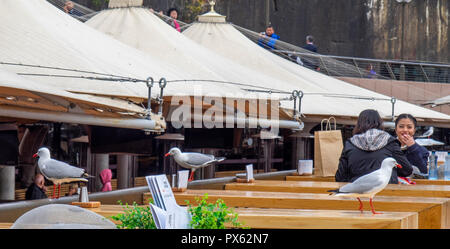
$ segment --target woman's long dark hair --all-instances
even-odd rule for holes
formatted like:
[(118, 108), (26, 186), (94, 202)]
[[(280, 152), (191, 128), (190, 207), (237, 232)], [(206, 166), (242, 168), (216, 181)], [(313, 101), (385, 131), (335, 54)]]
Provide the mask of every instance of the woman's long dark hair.
[(357, 123), (354, 129), (353, 130), (353, 135), (365, 133), (367, 130), (374, 129), (378, 129), (382, 130), (383, 125), (383, 121), (377, 111), (372, 109), (369, 109), (362, 111), (359, 115)]

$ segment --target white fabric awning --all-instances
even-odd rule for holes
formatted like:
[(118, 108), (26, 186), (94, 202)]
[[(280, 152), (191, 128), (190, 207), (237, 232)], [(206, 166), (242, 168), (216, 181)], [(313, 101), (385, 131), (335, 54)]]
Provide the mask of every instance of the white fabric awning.
[[(38, 82), (43, 82), (55, 87), (72, 92), (93, 94), (107, 96), (114, 96), (139, 101), (147, 98), (148, 90), (145, 82), (139, 82), (100, 80), (93, 80), (80, 77), (88, 77), (108, 79), (121, 77), (144, 80), (151, 76), (157, 82), (163, 77), (169, 81), (164, 93), (171, 94), (183, 94), (189, 96), (199, 94), (193, 86), (192, 82), (174, 83), (170, 80), (199, 79), (222, 79), (209, 70), (193, 71), (178, 67), (169, 61), (161, 61), (158, 56), (146, 54), (84, 24), (73, 18), (44, 0), (1, 0), (0, 5), (0, 21), (3, 25), (0, 29), (0, 67)], [(227, 90), (239, 92), (240, 88), (230, 85), (225, 86), (211, 82), (201, 84), (202, 91), (218, 94)], [(152, 92), (154, 97), (160, 93), (157, 84)], [(159, 54), (163, 56), (165, 52), (160, 50)], [(190, 61), (186, 61), (184, 65), (189, 65)], [(120, 23), (120, 19), (115, 20)], [(18, 65), (24, 64), (32, 66)]]
[[(182, 33), (188, 37), (205, 47), (233, 61), (240, 66), (256, 71), (260, 75), (270, 78), (274, 78), (278, 80), (268, 85), (261, 81), (261, 86), (274, 87), (280, 90), (288, 91), (293, 88), (304, 92), (302, 103), (302, 112), (307, 117), (313, 115), (348, 117), (357, 117), (362, 110), (369, 109), (375, 109), (385, 118), (391, 117), (392, 112), (391, 97), (380, 94), (325, 75), (306, 68), (275, 55), (251, 41), (231, 25), (226, 23), (208, 23), (196, 22)], [(450, 116), (403, 101), (397, 100), (395, 104), (395, 115), (402, 113), (410, 113), (419, 119), (438, 120), (449, 122)]]
[(161, 130), (165, 128), (165, 122), (162, 120), (148, 120), (144, 118), (145, 109), (141, 107), (123, 100), (89, 95), (72, 93), (46, 85), (42, 83), (37, 83), (1, 69), (0, 70), (0, 117), (6, 117), (16, 119), (37, 120), (105, 126), (127, 128), (153, 130)]

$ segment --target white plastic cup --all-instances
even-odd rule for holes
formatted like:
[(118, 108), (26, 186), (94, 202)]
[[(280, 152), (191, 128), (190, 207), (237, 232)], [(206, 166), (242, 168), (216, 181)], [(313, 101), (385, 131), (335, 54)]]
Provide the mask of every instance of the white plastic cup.
[(301, 175), (312, 175), (313, 171), (313, 160), (299, 160), (298, 163), (298, 174)]

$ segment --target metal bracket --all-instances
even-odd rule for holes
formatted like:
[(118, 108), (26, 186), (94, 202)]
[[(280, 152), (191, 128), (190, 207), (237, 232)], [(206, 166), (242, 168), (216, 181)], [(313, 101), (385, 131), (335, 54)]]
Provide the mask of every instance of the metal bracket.
[(391, 97), (392, 111), (392, 113), (391, 116), (393, 122), (395, 119), (395, 107), (396, 99), (395, 97)]
[(163, 91), (167, 84), (167, 80), (163, 77), (164, 78), (161, 78), (159, 82), (160, 90), (160, 95), (158, 99), (159, 107), (158, 115), (162, 115), (163, 109)]
[[(294, 101), (294, 119), (296, 119), (301, 116), (301, 105), (302, 99), (304, 95), (303, 91), (299, 90), (294, 90), (292, 93), (292, 97)], [(299, 101), (299, 106), (298, 111), (297, 113), (296, 107), (296, 103), (298, 97)]]
[(154, 79), (152, 77), (148, 77), (146, 83), (146, 84), (148, 88), (148, 92), (147, 109), (146, 118), (150, 120), (151, 120), (151, 88), (153, 87), (154, 83)]
[(294, 113), (294, 119), (296, 119), (298, 117), (296, 105), (297, 98), (299, 94), (297, 90), (294, 90), (292, 93), (292, 97), (294, 101), (294, 109), (293, 107)]

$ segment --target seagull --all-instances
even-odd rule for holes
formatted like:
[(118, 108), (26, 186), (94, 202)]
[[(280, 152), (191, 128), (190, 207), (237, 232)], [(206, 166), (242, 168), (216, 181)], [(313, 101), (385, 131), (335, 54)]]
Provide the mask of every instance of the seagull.
[(199, 153), (191, 152), (181, 152), (180, 148), (175, 147), (170, 149), (168, 153), (165, 154), (165, 157), (169, 156), (173, 156), (175, 160), (180, 166), (191, 170), (191, 174), (189, 178), (189, 182), (194, 179), (194, 174), (195, 170), (212, 165), (215, 163), (220, 162), (226, 159), (225, 157), (219, 157), (217, 158), (213, 155)]
[(355, 180), (354, 182), (346, 184), (338, 189), (328, 190), (328, 192), (334, 192), (334, 195), (339, 196), (349, 196), (356, 197), (360, 204), (359, 210), (363, 213), (363, 204), (360, 199), (360, 197), (366, 197), (370, 198), (370, 203), (371, 209), (373, 214), (380, 214), (375, 211), (373, 205), (372, 200), (375, 195), (386, 187), (389, 182), (392, 172), (393, 167), (402, 168), (402, 166), (398, 164), (394, 158), (388, 157), (382, 161), (380, 169), (379, 169), (368, 174), (362, 176)]
[(434, 128), (432, 125), (425, 133), (418, 137), (421, 137), (419, 138), (425, 137), (430, 138), (430, 136), (432, 136), (434, 132)]
[(53, 182), (53, 194), (52, 198), (55, 198), (55, 188), (58, 184), (58, 194), (57, 198), (61, 197), (60, 196), (60, 192), (61, 184), (78, 181), (88, 182), (87, 181), (86, 177), (94, 177), (87, 174), (84, 169), (72, 166), (67, 163), (52, 159), (51, 160), (49, 148), (42, 147), (33, 156), (33, 158), (39, 157), (38, 164), (41, 173), (49, 180)]

